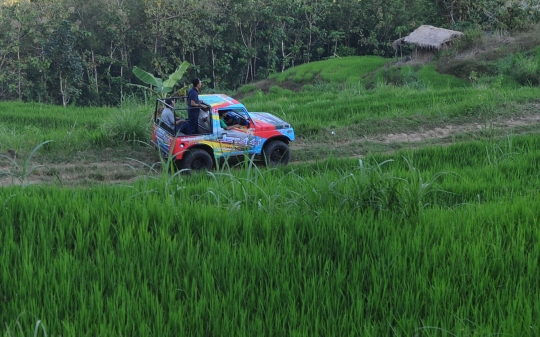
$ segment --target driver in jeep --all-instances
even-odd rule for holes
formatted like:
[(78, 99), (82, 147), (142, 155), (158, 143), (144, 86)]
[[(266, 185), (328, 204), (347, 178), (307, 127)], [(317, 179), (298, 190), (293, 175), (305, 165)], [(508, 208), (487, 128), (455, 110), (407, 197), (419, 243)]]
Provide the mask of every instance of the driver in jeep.
[(220, 121), (221, 127), (222, 127), (228, 130), (232, 128), (236, 128), (244, 126), (248, 128), (250, 124), (249, 121), (243, 118), (237, 113), (231, 110), (230, 110), (223, 112), (222, 119), (221, 118)]

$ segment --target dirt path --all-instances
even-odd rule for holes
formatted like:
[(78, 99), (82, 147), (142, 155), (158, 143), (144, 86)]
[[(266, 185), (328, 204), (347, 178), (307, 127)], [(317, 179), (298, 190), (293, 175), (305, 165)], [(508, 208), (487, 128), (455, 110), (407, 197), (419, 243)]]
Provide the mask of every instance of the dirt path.
[[(68, 163), (43, 164), (33, 161), (27, 168), (28, 174), (23, 171), (24, 160), (20, 158), (14, 158), (15, 164), (5, 158), (0, 158), (0, 187), (15, 184), (34, 184), (51, 183), (72, 186), (80, 185), (85, 186), (96, 184), (128, 184), (147, 175), (155, 175), (161, 170), (156, 155), (148, 160), (127, 159), (125, 153), (118, 155), (113, 153), (100, 160), (94, 157), (86, 162)], [(496, 121), (488, 125), (479, 123), (472, 123), (455, 125), (451, 124), (439, 127), (425, 128), (407, 133), (395, 133), (375, 135), (356, 140), (356, 142), (367, 142), (383, 144), (404, 144), (416, 146), (454, 136), (491, 129), (509, 132), (519, 127), (540, 126), (540, 103), (536, 112), (529, 114)], [(307, 148), (319, 145), (329, 146), (326, 144), (317, 144), (308, 139), (300, 139), (291, 144), (291, 151), (301, 151)], [(330, 143), (335, 148), (351, 145), (354, 141), (345, 140)], [(11, 152), (3, 154), (13, 159), (15, 154)], [(147, 158), (153, 156), (152, 151), (142, 156)], [(350, 155), (356, 157), (359, 155)]]
[(385, 144), (394, 143), (415, 143), (428, 140), (443, 139), (453, 135), (463, 134), (476, 131), (486, 130), (490, 128), (509, 130), (522, 126), (528, 126), (540, 123), (540, 105), (539, 107), (539, 111), (534, 114), (497, 121), (489, 125), (478, 123), (455, 125), (450, 124), (443, 127), (434, 127), (436, 128), (422, 130), (418, 132), (394, 134), (390, 134), (374, 137), (373, 141), (379, 141)]

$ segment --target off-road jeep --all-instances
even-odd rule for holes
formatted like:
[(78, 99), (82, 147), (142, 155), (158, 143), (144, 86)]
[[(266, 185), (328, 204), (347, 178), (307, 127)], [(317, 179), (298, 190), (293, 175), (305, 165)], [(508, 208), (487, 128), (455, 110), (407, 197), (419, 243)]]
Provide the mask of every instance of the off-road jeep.
[[(200, 111), (197, 134), (187, 135), (173, 129), (161, 121), (160, 115), (165, 106), (172, 110), (176, 118), (182, 117), (187, 119), (187, 112), (186, 97), (173, 97), (176, 107), (167, 106), (165, 99), (157, 99), (153, 118), (154, 124), (152, 142), (164, 158), (171, 156), (178, 169), (197, 170), (211, 170), (219, 160), (226, 160), (232, 157), (248, 156), (271, 166), (286, 165), (290, 159), (290, 152), (288, 144), (295, 139), (294, 131), (290, 124), (269, 113), (263, 112), (249, 112), (243, 104), (228, 96), (220, 94), (209, 94), (198, 96), (209, 108)], [(242, 126), (231, 126), (223, 128), (219, 118), (226, 112), (232, 110), (240, 117)]]

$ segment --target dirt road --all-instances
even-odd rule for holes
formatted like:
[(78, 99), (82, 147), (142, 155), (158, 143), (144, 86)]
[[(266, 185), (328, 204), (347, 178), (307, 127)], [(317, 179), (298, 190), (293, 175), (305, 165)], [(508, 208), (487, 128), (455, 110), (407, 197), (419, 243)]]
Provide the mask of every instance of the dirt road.
[[(162, 171), (158, 156), (153, 149), (126, 151), (118, 151), (110, 148), (86, 155), (79, 155), (78, 158), (87, 158), (73, 162), (50, 162), (44, 157), (37, 157), (30, 162), (25, 169), (24, 165), (25, 158), (21, 158), (13, 150), (3, 154), (0, 160), (0, 186), (36, 184), (56, 184), (68, 186), (87, 186), (95, 184), (128, 184), (149, 175), (155, 175)], [(311, 139), (300, 138), (291, 144), (291, 148), (293, 155), (292, 164), (299, 164), (304, 162), (294, 155), (318, 146), (337, 148), (356, 145), (353, 143), (390, 144), (417, 147), (464, 134), (479, 133), (492, 129), (502, 132), (518, 134), (525, 128), (536, 130), (540, 129), (540, 104), (538, 104), (538, 110), (532, 113), (493, 122), (488, 125), (480, 123), (453, 124), (417, 130), (406, 133), (392, 133), (375, 135), (354, 140), (340, 139), (330, 142), (322, 141), (319, 145)], [(350, 157), (359, 155), (349, 154)]]

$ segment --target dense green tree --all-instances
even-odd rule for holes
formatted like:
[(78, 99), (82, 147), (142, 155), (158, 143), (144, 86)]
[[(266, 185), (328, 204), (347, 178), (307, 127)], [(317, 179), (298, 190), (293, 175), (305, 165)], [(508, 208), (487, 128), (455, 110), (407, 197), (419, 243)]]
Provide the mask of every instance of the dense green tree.
[(229, 46), (229, 33), (227, 29), (230, 26), (231, 14), (232, 9), (229, 0), (203, 0), (201, 2), (205, 15), (199, 28), (203, 34), (209, 37), (209, 44), (201, 49), (199, 52), (202, 58), (206, 55), (206, 65), (202, 61), (199, 71), (211, 79), (211, 86), (214, 90), (220, 87), (230, 87), (232, 83), (228, 83), (227, 75), (233, 70), (231, 66), (233, 56), (233, 52)]
[(238, 62), (244, 71), (244, 75), (243, 84), (249, 81), (253, 81), (256, 77), (258, 56), (258, 38), (259, 30), (264, 20), (263, 11), (267, 5), (264, 0), (239, 0), (234, 3), (231, 22), (237, 30), (238, 41), (235, 43), (238, 54)]
[(302, 2), (302, 10), (305, 22), (306, 31), (305, 42), (306, 50), (305, 48), (304, 59), (308, 64), (312, 58), (312, 54), (315, 46), (319, 43), (324, 42), (322, 41), (326, 36), (327, 32), (323, 25), (325, 17), (328, 15), (330, 3), (326, 0), (307, 0)]
[(76, 52), (74, 48), (75, 44), (75, 36), (72, 30), (71, 21), (63, 20), (51, 35), (44, 48), (44, 55), (50, 62), (50, 78), (57, 80), (57, 88), (61, 98), (61, 102), (65, 107), (72, 99), (76, 99), (80, 94), (80, 88), (83, 71), (81, 58)]
[(348, 55), (395, 55), (390, 42), (409, 33), (423, 23), (461, 30), (471, 27), (489, 30), (513, 30), (524, 29), (539, 21), (539, 0), (267, 0), (19, 0), (0, 3), (0, 99), (36, 100), (66, 104), (73, 100), (82, 105), (112, 105), (121, 102), (126, 93), (137, 90), (128, 83), (137, 83), (132, 71), (136, 65), (161, 78), (175, 70), (178, 65), (187, 60), (191, 65), (185, 76), (185, 81), (194, 76), (201, 77), (213, 90), (232, 89), (302, 63)]
[(34, 43), (39, 30), (38, 21), (38, 15), (34, 7), (27, 3), (23, 5), (13, 6), (6, 6), (0, 10), (0, 24), (3, 34), (0, 34), (0, 60), (0, 82), (9, 83), (5, 89), (7, 94), (18, 99), (23, 99), (28, 87), (32, 84), (28, 77), (28, 71), (31, 66), (36, 63), (35, 56), (36, 56)]

